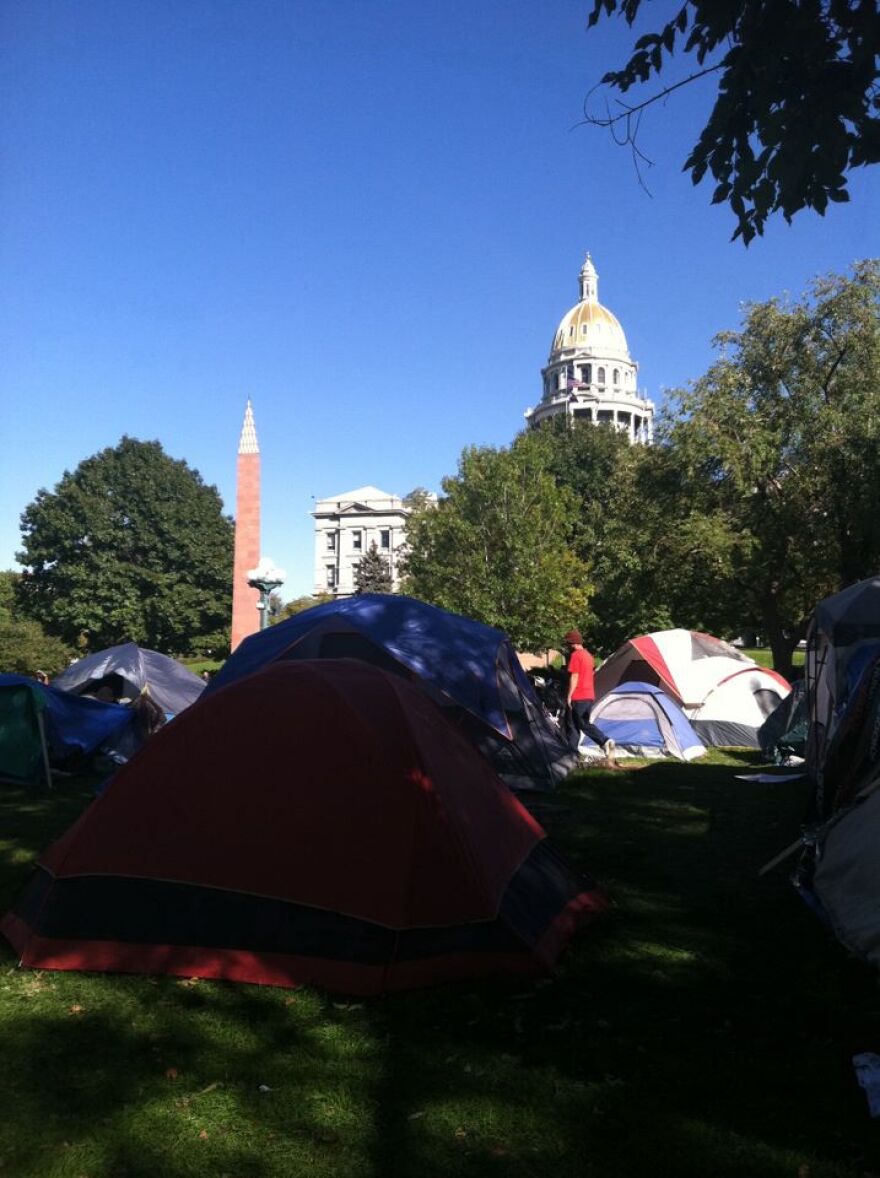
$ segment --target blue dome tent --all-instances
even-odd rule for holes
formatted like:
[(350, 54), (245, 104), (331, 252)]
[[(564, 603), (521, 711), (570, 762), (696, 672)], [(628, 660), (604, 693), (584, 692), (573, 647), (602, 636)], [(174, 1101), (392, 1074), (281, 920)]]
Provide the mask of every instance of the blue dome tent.
[[(688, 761), (703, 755), (706, 750), (694, 729), (677, 703), (658, 686), (635, 681), (629, 681), (619, 684), (600, 699), (592, 709), (591, 719), (606, 735), (614, 740), (619, 751), (639, 756), (669, 756)], [(600, 750), (584, 737), (588, 752), (591, 747), (600, 756)]]

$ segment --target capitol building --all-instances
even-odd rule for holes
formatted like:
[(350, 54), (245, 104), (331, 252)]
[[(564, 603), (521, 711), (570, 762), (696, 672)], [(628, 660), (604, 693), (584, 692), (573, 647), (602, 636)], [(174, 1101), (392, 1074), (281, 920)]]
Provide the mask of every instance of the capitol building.
[[(566, 313), (555, 332), (547, 364), (542, 370), (543, 390), (540, 404), (525, 411), (526, 422), (532, 427), (560, 414), (568, 420), (607, 424), (627, 435), (632, 443), (652, 443), (654, 404), (640, 394), (637, 384), (638, 364), (630, 356), (624, 331), (616, 317), (598, 301), (598, 274), (588, 253), (579, 276), (580, 300)], [(372, 548), (386, 561), (394, 592), (399, 589), (400, 563), (405, 551), (409, 506), (399, 497), (372, 485), (318, 499), (314, 509), (314, 594), (338, 598), (355, 594), (358, 565)]]
[(640, 394), (637, 384), (638, 364), (630, 356), (624, 331), (616, 317), (598, 301), (598, 274), (588, 253), (579, 276), (580, 299), (563, 317), (554, 335), (547, 364), (542, 370), (543, 396), (537, 407), (526, 409), (525, 416), (528, 426), (536, 426), (549, 418), (563, 414), (570, 420), (582, 420), (597, 424), (608, 424), (627, 434), (632, 442), (650, 444), (653, 438), (653, 403)]

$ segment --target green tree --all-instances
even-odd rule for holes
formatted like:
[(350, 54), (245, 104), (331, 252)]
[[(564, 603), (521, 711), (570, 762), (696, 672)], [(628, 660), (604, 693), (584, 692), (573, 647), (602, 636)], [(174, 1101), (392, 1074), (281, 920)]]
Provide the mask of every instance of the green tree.
[(653, 554), (657, 534), (666, 528), (653, 485), (656, 454), (653, 448), (631, 445), (626, 436), (609, 426), (567, 421), (560, 417), (544, 423), (538, 431), (548, 446), (548, 467), (560, 486), (567, 488), (575, 497), (578, 507), (572, 534), (572, 549), (589, 572), (593, 589), (589, 614), (579, 619), (579, 625), (592, 649), (607, 654), (632, 635), (671, 626), (670, 610), (656, 583)]
[(563, 632), (585, 613), (589, 590), (586, 569), (570, 547), (576, 520), (577, 502), (567, 489), (558, 487), (548, 464), (548, 445), (536, 433), (519, 436), (510, 448), (467, 448), (460, 458), (458, 474), (443, 479), (441, 496), (436, 506), (426, 506), (411, 515), (407, 528), (406, 591), (431, 603), (469, 616), (505, 631), (520, 650), (541, 650), (558, 643)]
[(273, 624), (287, 619), (306, 610), (333, 600), (332, 595), (320, 594), (318, 595), (306, 595), (295, 598), (283, 605), (277, 615), (271, 619)]
[(406, 495), (402, 499), (403, 505), (411, 510), (419, 510), (423, 509), (427, 506), (433, 504), (434, 498), (431, 493), (425, 488), (421, 486), (417, 486)]
[[(717, 617), (726, 616), (731, 626), (753, 626), (768, 636), (777, 669), (790, 674), (792, 649), (803, 634), (814, 605), (823, 597), (876, 572), (880, 564), (880, 400), (877, 389), (880, 372), (880, 268), (876, 262), (857, 263), (850, 276), (835, 275), (815, 281), (809, 294), (797, 302), (771, 301), (747, 307), (743, 329), (716, 338), (723, 355), (693, 387), (671, 395), (667, 420), (660, 433), (669, 469), (680, 488), (675, 523), (658, 542), (659, 558), (678, 583), (664, 586), (669, 597), (688, 591), (716, 602)], [(694, 581), (689, 590), (683, 584), (685, 568)]]
[(32, 675), (39, 669), (52, 675), (65, 668), (74, 655), (73, 649), (54, 637), (48, 636), (38, 622), (20, 616), (16, 607), (16, 589), (21, 580), (21, 573), (14, 570), (1, 570), (0, 575), (0, 672)]
[(376, 543), (372, 541), (368, 550), (361, 560), (357, 562), (354, 568), (354, 578), (355, 594), (378, 593), (387, 594), (392, 592), (393, 579), (389, 560), (379, 552)]
[(24, 618), (0, 615), (0, 673), (14, 673), (32, 676), (38, 670), (43, 670), (51, 677), (68, 666), (74, 654), (73, 649), (57, 638), (49, 636), (37, 622)]
[(124, 437), (119, 444), (82, 461), (74, 472), (66, 472), (52, 493), (42, 488), (22, 516), (23, 551), (17, 556), (26, 569), (17, 588), (20, 610), (66, 641), (74, 644), (82, 635), (87, 649), (94, 650), (128, 640), (177, 655), (227, 648), (231, 598), (233, 526), (223, 514), (219, 493), (184, 462), (167, 457), (160, 444)]
[(268, 608), (268, 625), (276, 624), (281, 618), (284, 607), (284, 603), (280, 594), (276, 592), (269, 593)]
[(14, 570), (0, 570), (0, 619), (7, 619), (13, 616), (16, 606), (16, 588), (22, 575)]
[[(824, 214), (829, 201), (848, 201), (847, 176), (850, 170), (880, 160), (880, 101), (877, 84), (877, 47), (880, 42), (880, 15), (876, 5), (860, 0), (739, 0), (685, 0), (662, 26), (639, 37), (626, 64), (605, 74), (600, 82), (622, 93), (661, 74), (672, 59), (695, 58), (694, 73), (676, 76), (659, 92), (636, 104), (619, 99), (615, 110), (598, 117), (585, 108), (587, 122), (613, 128), (618, 140), (629, 143), (637, 159), (643, 155), (637, 141), (643, 110), (684, 85), (710, 75), (717, 75), (717, 96), (711, 115), (684, 165), (696, 185), (708, 171), (716, 182), (712, 203), (727, 202), (738, 220), (734, 238), (741, 235), (746, 244), (763, 229), (768, 216), (778, 211), (788, 220), (805, 207)], [(631, 27), (642, 9), (642, 0), (595, 0), (587, 24), (594, 27), (604, 14), (620, 13)]]

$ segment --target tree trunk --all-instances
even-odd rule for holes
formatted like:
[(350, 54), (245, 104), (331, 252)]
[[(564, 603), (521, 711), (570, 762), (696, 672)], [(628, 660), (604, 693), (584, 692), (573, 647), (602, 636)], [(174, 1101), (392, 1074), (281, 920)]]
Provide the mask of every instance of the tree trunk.
[(786, 634), (779, 618), (776, 601), (773, 597), (765, 602), (764, 617), (764, 625), (773, 658), (773, 669), (790, 681), (793, 674), (793, 652), (798, 640), (798, 634)]

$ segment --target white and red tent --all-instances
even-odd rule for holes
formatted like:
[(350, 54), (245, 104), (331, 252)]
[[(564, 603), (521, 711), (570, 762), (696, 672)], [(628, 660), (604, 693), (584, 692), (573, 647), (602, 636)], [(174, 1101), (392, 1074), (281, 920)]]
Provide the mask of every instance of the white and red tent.
[(630, 639), (608, 658), (596, 674), (595, 683), (597, 700), (623, 682), (637, 681), (662, 687), (680, 706), (705, 745), (759, 747), (757, 732), (767, 717), (790, 691), (790, 684), (777, 672), (764, 668), (730, 644), (713, 636), (683, 629), (672, 629)]

